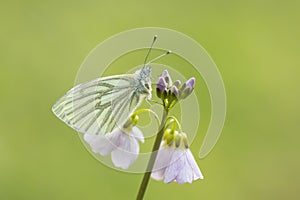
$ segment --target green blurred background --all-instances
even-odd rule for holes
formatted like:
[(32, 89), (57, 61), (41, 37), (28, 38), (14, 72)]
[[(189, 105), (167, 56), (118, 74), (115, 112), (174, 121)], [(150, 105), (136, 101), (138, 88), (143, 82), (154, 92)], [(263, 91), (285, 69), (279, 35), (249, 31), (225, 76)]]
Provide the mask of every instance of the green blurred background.
[[(298, 173), (300, 167), (299, 154), (300, 130), (299, 126), (300, 112), (299, 98), (300, 48), (299, 38), (300, 32), (300, 1), (258, 1), (222, 1), (218, 0), (206, 1), (81, 1), (15, 1), (1, 0), (0, 9), (1, 78), (0, 119), (0, 200), (29, 199), (61, 200), (76, 199), (134, 199), (143, 175), (122, 173), (104, 166), (94, 159), (83, 146), (78, 136), (51, 113), (51, 106), (60, 96), (72, 86), (78, 69), (85, 57), (98, 43), (119, 32), (138, 27), (155, 26), (173, 29), (186, 34), (198, 41), (210, 54), (218, 66), (223, 77), (227, 93), (228, 107), (226, 123), (221, 138), (212, 153), (203, 160), (197, 160), (205, 176), (205, 180), (183, 185), (172, 184), (166, 185), (161, 182), (151, 181), (145, 199), (228, 199), (233, 200), (250, 199), (300, 199), (300, 177)], [(204, 134), (200, 134), (191, 149), (197, 156)], [(204, 108), (204, 118), (209, 118), (209, 108)], [(123, 64), (130, 65), (130, 60)], [(205, 132), (205, 127), (198, 132)]]

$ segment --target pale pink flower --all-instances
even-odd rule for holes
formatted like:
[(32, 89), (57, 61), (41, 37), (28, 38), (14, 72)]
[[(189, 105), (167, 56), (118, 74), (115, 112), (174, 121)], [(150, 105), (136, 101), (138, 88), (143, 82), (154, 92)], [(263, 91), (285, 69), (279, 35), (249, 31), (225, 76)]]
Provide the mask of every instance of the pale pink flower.
[(127, 169), (137, 158), (139, 153), (139, 145), (138, 141), (144, 142), (144, 138), (142, 133), (138, 127), (134, 126), (130, 131), (124, 130), (117, 128), (112, 132), (105, 135), (100, 135), (102, 134), (97, 135), (87, 134), (84, 135), (84, 140), (89, 144), (91, 148), (94, 153), (98, 153), (103, 156), (111, 154), (111, 159), (115, 166), (123, 169)]
[(199, 179), (203, 179), (203, 176), (191, 152), (189, 148), (175, 147), (171, 147), (167, 145), (163, 141), (159, 150), (152, 172), (151, 177), (156, 180), (160, 180), (164, 179), (164, 183), (169, 183), (175, 181), (181, 184), (188, 182), (188, 183), (192, 183), (192, 181)]

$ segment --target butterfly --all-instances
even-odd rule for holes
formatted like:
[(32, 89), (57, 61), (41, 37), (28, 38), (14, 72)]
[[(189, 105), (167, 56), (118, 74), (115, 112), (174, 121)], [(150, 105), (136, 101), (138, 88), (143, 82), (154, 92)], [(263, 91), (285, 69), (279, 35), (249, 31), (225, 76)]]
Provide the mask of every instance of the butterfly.
[(53, 105), (52, 110), (56, 116), (76, 131), (86, 134), (104, 134), (112, 132), (117, 127), (123, 124), (141, 103), (144, 100), (150, 100), (152, 91), (151, 84), (151, 68), (148, 64), (170, 53), (170, 51), (152, 60), (146, 64), (147, 59), (157, 37), (155, 35), (153, 41), (145, 59), (144, 66), (139, 70), (132, 74), (115, 75), (113, 76), (103, 77), (80, 84), (70, 90)]

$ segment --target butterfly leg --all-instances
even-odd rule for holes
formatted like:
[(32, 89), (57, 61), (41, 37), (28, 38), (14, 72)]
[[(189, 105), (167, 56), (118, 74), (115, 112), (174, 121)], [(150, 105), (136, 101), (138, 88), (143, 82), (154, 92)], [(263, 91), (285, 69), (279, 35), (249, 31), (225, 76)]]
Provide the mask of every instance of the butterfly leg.
[(149, 99), (147, 98), (145, 99), (147, 103), (151, 106), (152, 106), (151, 102), (157, 104), (158, 104), (163, 106), (163, 104), (155, 100)]

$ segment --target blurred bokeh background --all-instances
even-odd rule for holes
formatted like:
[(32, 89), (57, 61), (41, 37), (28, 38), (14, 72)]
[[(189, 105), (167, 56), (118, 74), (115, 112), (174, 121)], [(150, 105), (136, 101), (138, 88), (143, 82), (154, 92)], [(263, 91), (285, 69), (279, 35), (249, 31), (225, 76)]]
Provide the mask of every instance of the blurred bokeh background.
[[(118, 172), (102, 165), (89, 154), (74, 131), (58, 120), (51, 112), (51, 106), (63, 93), (73, 86), (77, 71), (86, 56), (97, 44), (115, 34), (129, 29), (148, 26), (166, 27), (186, 34), (198, 41), (209, 53), (216, 63), (223, 77), (227, 93), (228, 109), (226, 123), (221, 137), (217, 145), (209, 156), (201, 160), (197, 159), (206, 179), (191, 184), (179, 185), (173, 183), (168, 185), (151, 180), (145, 199), (228, 199), (232, 200), (251, 199), (300, 199), (300, 177), (298, 173), (300, 166), (299, 154), (300, 146), (300, 107), (299, 103), (300, 45), (299, 39), (300, 31), (300, 2), (295, 0), (281, 1), (236, 1), (232, 0), (226, 1), (215, 0), (209, 1), (114, 1), (74, 1), (0, 0), (0, 56), (0, 89), (0, 199), (7, 200), (42, 199), (46, 200), (109, 199), (134, 199), (143, 175)], [(197, 155), (207, 127), (204, 122), (192, 147), (192, 151)], [(203, 121), (209, 122), (209, 101), (203, 97)], [(134, 56), (113, 64), (128, 65), (142, 63), (143, 57), (138, 62)], [(176, 63), (170, 56), (167, 61)]]

